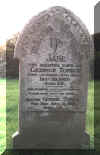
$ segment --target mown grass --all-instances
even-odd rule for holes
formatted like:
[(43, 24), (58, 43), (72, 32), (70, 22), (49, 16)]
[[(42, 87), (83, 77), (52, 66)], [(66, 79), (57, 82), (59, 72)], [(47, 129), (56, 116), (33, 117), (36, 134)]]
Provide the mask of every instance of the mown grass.
[(3, 153), (3, 151), (6, 147), (6, 81), (2, 79), (0, 79), (0, 155), (2, 151)]
[[(19, 96), (18, 98), (19, 91), (18, 86), (18, 80), (7, 80), (6, 85), (6, 106), (7, 104), (6, 109), (7, 121), (6, 125), (7, 129), (7, 138), (6, 136), (7, 144), (7, 149), (13, 148), (12, 147), (12, 135), (17, 131), (18, 127), (18, 106), (19, 98), (18, 100)], [(94, 109), (93, 111), (94, 107), (94, 84), (91, 80), (91, 82), (89, 82), (89, 86), (88, 93), (89, 91), (88, 99), (88, 103), (87, 116), (86, 127), (86, 131), (90, 134), (90, 138), (91, 148), (95, 147), (94, 146)], [(98, 133), (100, 130), (99, 131), (100, 127), (100, 126), (98, 123), (97, 127)], [(2, 137), (2, 144), (4, 144), (4, 142), (3, 142), (5, 138), (6, 137)], [(2, 124), (2, 130), (1, 128), (2, 132), (4, 130), (4, 126)], [(2, 118), (1, 123), (4, 124), (4, 119), (3, 120)], [(4, 105), (4, 100), (2, 100), (2, 105)], [(5, 115), (5, 111), (4, 112), (3, 110), (2, 115)], [(2, 145), (2, 149), (1, 150), (5, 149), (4, 148), (4, 145)], [(98, 111), (98, 117), (100, 116)], [(100, 87), (100, 83), (99, 81), (99, 85)], [(0, 113), (1, 115), (1, 110)], [(98, 121), (99, 117), (97, 120)], [(5, 109), (4, 107), (3, 109)], [(2, 84), (2, 81), (1, 82)], [(98, 93), (98, 90), (97, 91)]]
[(95, 145), (94, 146), (96, 150), (100, 151), (100, 81), (96, 81), (95, 83), (94, 90), (95, 90), (94, 93), (94, 112), (95, 110), (94, 115), (94, 133), (95, 141), (94, 139), (95, 144), (94, 142)]
[(17, 131), (18, 125), (18, 110), (19, 96), (18, 97), (19, 93), (18, 84), (18, 80), (14, 80), (10, 79), (12, 80), (7, 80), (6, 83), (6, 100), (7, 98), (6, 105), (6, 143), (7, 147), (6, 145), (7, 149), (13, 148), (12, 147), (12, 135)]
[(94, 149), (94, 83), (92, 80), (90, 83), (89, 81), (88, 90), (88, 102), (87, 111), (86, 128), (87, 133), (90, 135), (90, 148), (93, 149)]

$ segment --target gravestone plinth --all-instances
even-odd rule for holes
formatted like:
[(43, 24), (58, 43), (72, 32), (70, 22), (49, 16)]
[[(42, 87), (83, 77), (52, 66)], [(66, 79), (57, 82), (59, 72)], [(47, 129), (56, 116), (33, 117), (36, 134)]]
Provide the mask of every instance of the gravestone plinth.
[(84, 144), (89, 144), (89, 136), (85, 133), (86, 121), (85, 123), (86, 117), (87, 102), (88, 90), (89, 57), (91, 50), (91, 39), (89, 34), (83, 23), (71, 12), (61, 7), (53, 7), (41, 13), (37, 16), (33, 17), (25, 27), (20, 36), (17, 42), (15, 50), (15, 58), (19, 59), (19, 70), (20, 92), (19, 115), (19, 130), (13, 137), (13, 144), (14, 148), (19, 149), (69, 149), (80, 148)]

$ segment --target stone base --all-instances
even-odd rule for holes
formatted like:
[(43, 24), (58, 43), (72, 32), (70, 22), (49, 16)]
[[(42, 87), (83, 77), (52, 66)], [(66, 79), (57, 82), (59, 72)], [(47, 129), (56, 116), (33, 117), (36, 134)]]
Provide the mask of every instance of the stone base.
[(32, 135), (28, 133), (20, 134), (17, 132), (13, 135), (13, 148), (16, 149), (81, 149), (88, 148), (89, 150), (90, 136), (85, 133), (84, 133), (83, 137), (77, 137), (73, 135), (72, 137), (64, 135), (59, 135), (51, 136), (49, 135), (45, 137), (41, 135), (40, 134), (40, 138), (37, 139), (35, 135)]
[(33, 120), (31, 119), (30, 122), (25, 120), (25, 121), (20, 129), (20, 133), (17, 132), (17, 133), (13, 135), (13, 147), (16, 149), (80, 149), (85, 146), (89, 145), (89, 137), (85, 132), (85, 124), (84, 113), (78, 113), (68, 112), (64, 113), (60, 112), (55, 112), (57, 113), (52, 113), (48, 116), (42, 117), (40, 117), (40, 114), (30, 118), (37, 118), (35, 121), (35, 119)]

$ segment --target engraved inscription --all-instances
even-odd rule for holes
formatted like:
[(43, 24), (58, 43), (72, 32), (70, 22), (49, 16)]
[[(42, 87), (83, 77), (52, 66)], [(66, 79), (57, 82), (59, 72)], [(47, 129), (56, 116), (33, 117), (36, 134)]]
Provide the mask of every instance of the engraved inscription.
[(54, 53), (57, 51), (57, 48), (62, 46), (63, 44), (63, 43), (60, 39), (56, 38), (52, 38), (54, 37), (50, 38), (50, 47), (53, 49)]
[[(28, 63), (27, 66), (28, 70), (27, 70), (28, 86), (25, 92), (25, 104), (26, 110), (37, 111), (62, 111), (77, 109), (80, 107), (80, 76), (81, 68), (80, 64), (76, 64), (71, 62), (65, 63), (65, 61), (67, 62), (68, 60), (67, 56), (66, 55), (62, 55), (63, 58), (64, 56), (64, 61), (61, 62), (60, 58), (59, 60), (47, 58), (45, 61), (45, 63), (38, 63), (40, 64), (32, 63)], [(76, 82), (77, 80), (78, 82), (77, 84)], [(74, 86), (73, 84), (74, 82)]]

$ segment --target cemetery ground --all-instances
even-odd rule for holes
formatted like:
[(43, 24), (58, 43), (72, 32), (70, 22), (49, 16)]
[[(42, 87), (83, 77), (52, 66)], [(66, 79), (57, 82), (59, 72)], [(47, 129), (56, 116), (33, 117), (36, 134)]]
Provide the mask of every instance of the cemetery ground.
[(1, 80), (0, 78), (0, 155), (2, 151), (3, 152), (5, 148), (6, 140), (6, 86), (5, 88), (6, 84), (5, 80)]
[[(12, 135), (17, 131), (18, 125), (18, 106), (19, 98), (18, 94), (19, 94), (18, 84), (18, 80), (1, 80), (0, 78), (0, 154), (5, 148), (5, 139), (6, 137), (7, 149), (11, 149), (12, 147)], [(94, 132), (94, 126), (93, 128), (94, 122), (94, 85), (93, 81), (90, 81), (89, 83), (89, 87), (88, 92), (89, 90), (88, 101), (87, 119), (86, 131), (90, 134), (90, 138), (91, 148), (95, 147), (94, 146), (94, 136), (93, 138)], [(100, 126), (99, 122), (100, 116), (100, 106), (99, 101), (100, 94), (99, 96), (100, 81), (96, 81), (95, 84), (95, 96), (96, 94), (95, 101), (95, 132), (96, 136), (95, 137), (96, 146), (99, 150), (100, 142), (100, 134), (99, 136)], [(7, 119), (6, 124), (6, 136), (5, 133), (5, 115)], [(5, 83), (6, 85), (6, 93), (4, 92), (5, 88)], [(5, 97), (6, 99), (6, 104), (7, 106), (5, 106)], [(6, 111), (5, 112), (5, 107), (6, 107)]]

